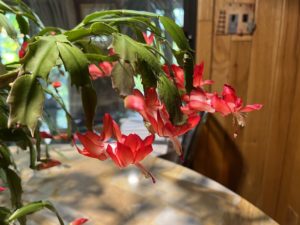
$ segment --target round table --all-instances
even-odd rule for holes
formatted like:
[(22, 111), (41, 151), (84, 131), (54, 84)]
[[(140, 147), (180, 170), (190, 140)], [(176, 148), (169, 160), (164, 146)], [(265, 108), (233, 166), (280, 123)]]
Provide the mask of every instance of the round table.
[[(54, 158), (58, 158), (63, 161), (64, 165), (39, 172), (32, 173), (28, 170), (23, 171), (25, 199), (29, 201), (48, 199), (57, 207), (66, 222), (79, 217), (86, 217), (90, 219), (87, 225), (93, 224), (98, 225), (213, 225), (217, 224), (232, 225), (246, 225), (250, 224), (261, 225), (272, 225), (277, 223), (247, 201), (219, 184), (206, 177), (187, 168), (159, 158), (150, 157), (142, 163), (155, 175), (157, 182), (153, 185), (150, 179), (145, 179), (141, 173), (133, 166), (122, 170), (118, 169), (111, 161), (101, 161), (81, 156), (73, 149), (56, 149), (62, 154), (55, 154)], [(44, 210), (31, 216), (32, 224), (45, 225), (59, 224), (51, 212)]]

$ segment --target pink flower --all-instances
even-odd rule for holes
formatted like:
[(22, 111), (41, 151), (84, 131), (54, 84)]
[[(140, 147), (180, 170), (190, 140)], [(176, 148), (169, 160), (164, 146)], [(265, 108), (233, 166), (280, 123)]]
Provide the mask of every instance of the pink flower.
[(146, 91), (146, 97), (143, 96), (139, 91), (135, 90), (132, 95), (127, 96), (124, 101), (125, 107), (138, 112), (142, 115), (145, 121), (149, 123), (148, 128), (152, 133), (156, 133), (160, 136), (165, 137), (169, 137), (173, 143), (176, 151), (181, 157), (182, 154), (182, 148), (179, 141), (178, 142), (177, 136), (179, 136), (194, 128), (200, 120), (200, 116), (194, 114), (189, 116), (186, 123), (182, 125), (177, 126), (172, 124), (170, 120), (169, 115), (165, 107), (159, 100), (156, 92), (154, 88), (151, 88)]
[(100, 62), (99, 65), (99, 67), (94, 64), (89, 65), (89, 72), (92, 80), (95, 80), (99, 78), (110, 76), (113, 68), (113, 65), (109, 62)]
[(144, 174), (148, 177), (149, 175), (152, 179), (153, 183), (155, 183), (155, 179), (154, 178), (140, 163), (143, 159), (153, 151), (152, 144), (154, 140), (155, 136), (154, 135), (150, 135), (143, 140), (137, 135), (135, 134), (129, 134), (128, 136), (124, 135), (123, 134), (122, 139), (117, 142), (116, 146), (109, 146), (107, 150), (107, 153), (119, 168), (123, 168), (129, 166), (127, 165), (133, 164), (140, 168)]
[(52, 81), (52, 85), (54, 88), (58, 88), (62, 86), (60, 85), (62, 85), (60, 81), (54, 81), (53, 83)]
[(20, 59), (21, 59), (26, 55), (26, 51), (28, 46), (28, 42), (24, 41), (21, 46), (21, 48), (18, 53)]
[(62, 164), (61, 163), (61, 162), (57, 160), (51, 159), (46, 159), (48, 160), (44, 160), (36, 166), (37, 170), (42, 170), (54, 167)]
[(7, 189), (4, 187), (0, 186), (0, 192), (5, 191)]
[(147, 33), (143, 32), (142, 34), (143, 34), (144, 39), (146, 43), (146, 44), (151, 45), (153, 43), (154, 39), (154, 33), (151, 33), (148, 37)]
[(89, 220), (86, 218), (79, 218), (75, 220), (70, 223), (70, 225), (81, 225), (87, 222)]
[(250, 112), (255, 110), (259, 110), (263, 107), (262, 106), (261, 104), (255, 104), (243, 106), (243, 102), (241, 98), (237, 97), (235, 91), (232, 87), (228, 85), (224, 85), (222, 95), (222, 97), (219, 97), (216, 93), (212, 98), (212, 105), (215, 109), (216, 111), (221, 113), (224, 117), (230, 114), (233, 114), (237, 121), (239, 126), (245, 126), (245, 122), (244, 113)]

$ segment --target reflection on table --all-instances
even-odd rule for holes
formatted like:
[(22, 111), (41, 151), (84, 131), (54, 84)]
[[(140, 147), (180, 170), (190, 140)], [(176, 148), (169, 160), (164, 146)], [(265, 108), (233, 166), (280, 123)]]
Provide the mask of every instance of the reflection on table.
[[(277, 224), (254, 206), (217, 183), (195, 172), (176, 164), (157, 158), (152, 157), (144, 161), (145, 166), (156, 176), (157, 184), (152, 184), (150, 179), (145, 179), (134, 166), (120, 171), (111, 161), (100, 161), (83, 157), (73, 149), (55, 149), (60, 152), (54, 156), (63, 161), (63, 166), (57, 167), (47, 170), (33, 173), (29, 170), (24, 170), (22, 174), (25, 185), (25, 199), (32, 201), (43, 199), (48, 199), (54, 203), (66, 221), (70, 221), (75, 218), (82, 217), (87, 217), (91, 220), (86, 224), (105, 225), (212, 225), (216, 224), (233, 225), (246, 225), (250, 224), (261, 225)], [(57, 220), (51, 213), (45, 210), (31, 216), (32, 224), (45, 225), (59, 224)], [(19, 162), (25, 159), (21, 156)]]

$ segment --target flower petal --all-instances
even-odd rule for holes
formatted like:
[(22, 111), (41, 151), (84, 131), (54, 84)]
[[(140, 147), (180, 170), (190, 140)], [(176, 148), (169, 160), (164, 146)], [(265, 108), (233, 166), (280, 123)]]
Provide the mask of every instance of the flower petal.
[(217, 96), (218, 95), (214, 95), (211, 100), (211, 104), (214, 109), (215, 109), (215, 111), (219, 112), (224, 116), (225, 116), (231, 113), (231, 111), (229, 107), (225, 101)]
[(199, 112), (205, 111), (207, 112), (214, 113), (215, 111), (215, 109), (209, 104), (205, 102), (197, 101), (190, 101), (188, 106), (189, 106), (190, 109), (195, 110)]
[(238, 99), (236, 95), (235, 89), (229, 85), (225, 84), (223, 87), (222, 95), (225, 102), (230, 103), (228, 102), (236, 104), (236, 102)]
[(154, 33), (151, 33), (148, 37), (147, 35), (144, 31), (142, 34), (143, 34), (144, 39), (146, 43), (146, 44), (151, 45), (153, 43), (154, 39)]
[(240, 110), (240, 112), (250, 112), (255, 110), (259, 110), (264, 106), (261, 104), (253, 104), (251, 105), (247, 105)]
[(115, 150), (115, 154), (119, 161), (121, 165), (121, 167), (126, 167), (134, 162), (134, 156), (130, 148), (127, 146), (119, 142), (117, 142), (117, 146)]

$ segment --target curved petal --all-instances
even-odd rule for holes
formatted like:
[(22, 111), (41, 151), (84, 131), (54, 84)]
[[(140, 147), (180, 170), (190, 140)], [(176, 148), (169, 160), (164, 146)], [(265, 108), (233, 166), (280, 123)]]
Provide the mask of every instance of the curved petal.
[(178, 88), (180, 89), (184, 89), (185, 87), (185, 83), (184, 70), (179, 66), (173, 64), (172, 66), (171, 64), (171, 67), (174, 73), (176, 83)]
[(148, 155), (153, 151), (152, 145), (148, 145), (144, 147), (139, 149), (136, 154), (134, 160), (134, 164), (135, 164), (141, 161)]
[(250, 112), (255, 110), (259, 110), (264, 106), (261, 104), (253, 104), (251, 105), (247, 105), (240, 110), (240, 112)]
[(121, 167), (126, 167), (134, 162), (134, 156), (130, 148), (127, 146), (119, 142), (117, 142), (117, 146), (115, 150), (115, 154), (119, 161), (121, 165)]
[(116, 154), (116, 147), (113, 148), (111, 145), (108, 145), (107, 148), (107, 153), (112, 160), (113, 160), (116, 165), (117, 166), (121, 168), (122, 168), (122, 165), (119, 159)]
[(195, 65), (194, 69), (193, 84), (194, 87), (201, 87), (203, 84), (203, 75), (204, 67), (204, 63), (202, 62), (201, 64), (197, 65)]
[(219, 112), (224, 116), (225, 116), (231, 113), (231, 111), (229, 107), (225, 101), (217, 96), (218, 95), (216, 95), (212, 97), (211, 102), (212, 107), (216, 110), (215, 111)]
[(144, 39), (146, 43), (146, 44), (151, 45), (153, 43), (154, 39), (154, 33), (151, 33), (148, 37), (147, 35), (144, 31), (142, 34), (143, 34)]
[(127, 136), (125, 136), (125, 142), (124, 140), (123, 144), (129, 147), (132, 151), (132, 152), (136, 152), (142, 145), (142, 139), (136, 134), (130, 134)]
[(79, 134), (81, 133), (76, 133), (79, 140), (82, 144), (88, 153), (94, 157), (97, 158), (105, 151), (105, 147), (103, 142), (94, 143), (87, 134), (85, 135)]
[(145, 110), (145, 102), (143, 98), (142, 98), (134, 95), (131, 95), (127, 96), (124, 100), (124, 104), (125, 108), (126, 108), (136, 111), (140, 112)]
[(153, 144), (155, 137), (156, 136), (152, 134), (148, 136), (143, 140), (143, 144), (144, 146), (151, 145)]
[(189, 108), (193, 110), (196, 110), (200, 112), (204, 111), (212, 113), (216, 112), (215, 111), (215, 109), (209, 104), (205, 102), (199, 101), (190, 101), (189, 104)]
[(236, 93), (234, 88), (229, 85), (225, 84), (223, 87), (222, 95), (225, 102), (230, 103), (228, 102), (236, 104), (237, 98)]
[(156, 91), (155, 88), (148, 88), (146, 92), (145, 103), (145, 107), (149, 109), (151, 111), (156, 110), (161, 104), (160, 102)]

